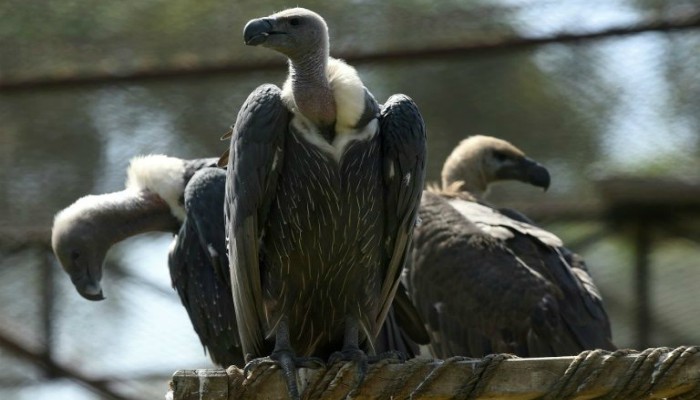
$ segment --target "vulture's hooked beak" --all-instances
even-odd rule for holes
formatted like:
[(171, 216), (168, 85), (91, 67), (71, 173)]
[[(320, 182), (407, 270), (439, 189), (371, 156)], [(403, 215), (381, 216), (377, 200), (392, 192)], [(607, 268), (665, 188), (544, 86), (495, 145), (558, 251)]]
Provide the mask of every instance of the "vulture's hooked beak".
[(547, 191), (550, 185), (550, 175), (548, 171), (544, 166), (540, 164), (535, 161), (525, 157), (523, 161), (525, 165), (526, 174), (527, 178), (527, 182), (535, 186), (540, 187)]
[(83, 289), (78, 289), (79, 294), (86, 299), (92, 301), (100, 301), (105, 299), (103, 292), (99, 284), (94, 284), (83, 287)]
[(245, 25), (243, 34), (244, 36), (244, 41), (246, 45), (255, 46), (262, 44), (266, 41), (270, 34), (275, 33), (273, 30), (273, 24), (270, 18), (261, 18), (257, 19), (254, 19), (250, 21)]
[[(86, 274), (82, 274), (70, 275), (71, 280), (79, 294), (87, 300), (96, 301), (104, 300), (105, 299), (99, 280), (92, 277), (89, 272)], [(80, 269), (76, 267), (75, 271), (80, 271)]]
[(546, 191), (549, 187), (550, 183), (550, 175), (548, 171), (544, 166), (529, 158), (523, 157), (518, 162), (507, 167), (502, 168), (496, 173), (497, 178), (505, 180), (508, 179), (512, 179), (527, 183), (542, 188)]

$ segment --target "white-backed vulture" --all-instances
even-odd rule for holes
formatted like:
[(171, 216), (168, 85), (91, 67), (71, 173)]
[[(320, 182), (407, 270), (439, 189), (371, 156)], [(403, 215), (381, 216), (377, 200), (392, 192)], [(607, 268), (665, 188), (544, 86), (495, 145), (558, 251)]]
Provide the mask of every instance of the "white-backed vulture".
[(158, 155), (134, 158), (128, 168), (126, 189), (118, 192), (83, 197), (56, 215), (52, 231), (52, 244), (54, 252), (80, 294), (90, 300), (104, 300), (100, 282), (105, 256), (110, 248), (118, 242), (141, 233), (156, 231), (171, 232), (175, 234), (168, 259), (172, 286), (176, 290), (202, 344), (214, 363), (225, 367), (233, 364), (242, 365), (244, 359), (239, 342), (229, 277), (225, 243), (223, 209), (225, 181), (225, 171), (215, 167), (216, 159), (185, 160)]
[(326, 23), (317, 13), (301, 8), (294, 8), (248, 22), (244, 30), (245, 44), (266, 47), (286, 55), (289, 61), (289, 74), (282, 90), (271, 84), (261, 86), (247, 98), (239, 113), (232, 133), (226, 192), (227, 226), (233, 295), (243, 351), (257, 358), (250, 365), (272, 361), (283, 368), (291, 397), (298, 398), (294, 368), (305, 365), (318, 365), (311, 357), (359, 361), (361, 372), (367, 361), (365, 351), (374, 351), (374, 342), (395, 295), (412, 236), (424, 180), (425, 152), (425, 129), (420, 113), (410, 98), (396, 94), (380, 107), (350, 65), (329, 57), (329, 38)]

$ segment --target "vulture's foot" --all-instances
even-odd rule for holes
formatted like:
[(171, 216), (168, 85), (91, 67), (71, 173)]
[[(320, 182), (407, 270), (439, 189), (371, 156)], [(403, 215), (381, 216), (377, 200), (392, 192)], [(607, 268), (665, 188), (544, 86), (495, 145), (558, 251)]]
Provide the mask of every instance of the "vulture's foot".
[(333, 364), (337, 362), (343, 362), (352, 361), (360, 363), (362, 362), (367, 363), (370, 357), (366, 353), (359, 348), (355, 347), (356, 348), (344, 348), (343, 350), (332, 353), (329, 358), (328, 363), (329, 365)]
[(319, 369), (326, 366), (322, 359), (317, 357), (296, 357), (292, 351), (275, 351), (270, 356), (250, 359), (245, 365), (244, 370), (246, 373), (252, 369), (260, 365), (276, 365), (282, 367), (282, 365), (291, 363), (294, 367), (299, 368)]
[(338, 362), (354, 362), (357, 367), (356, 374), (357, 372), (357, 382), (355, 389), (359, 388), (363, 383), (367, 373), (370, 357), (362, 350), (357, 347), (345, 347), (340, 351), (338, 351), (331, 354), (328, 361), (328, 366)]
[(249, 371), (254, 368), (263, 365), (275, 365), (280, 368), (287, 384), (288, 392), (290, 398), (296, 400), (300, 399), (299, 389), (298, 391), (296, 368), (306, 368), (317, 369), (325, 366), (324, 362), (319, 358), (315, 357), (297, 357), (293, 351), (284, 349), (286, 350), (275, 350), (270, 356), (252, 359), (244, 366), (244, 376), (247, 376)]
[(359, 346), (359, 325), (356, 318), (348, 316), (345, 323), (344, 343), (341, 351), (332, 353), (328, 361), (328, 365), (343, 361), (355, 362), (357, 369), (357, 380), (355, 389), (358, 389), (362, 384), (366, 376), (370, 359), (364, 351)]
[(321, 368), (325, 366), (322, 360), (316, 357), (298, 357), (292, 348), (289, 338), (289, 329), (286, 315), (280, 319), (275, 336), (275, 346), (273, 351), (270, 356), (254, 359), (248, 362), (244, 368), (244, 373), (247, 377), (247, 372), (252, 368), (259, 365), (272, 364), (276, 365), (281, 369), (287, 384), (288, 393), (290, 398), (294, 400), (299, 400), (300, 396), (298, 388), (296, 368)]

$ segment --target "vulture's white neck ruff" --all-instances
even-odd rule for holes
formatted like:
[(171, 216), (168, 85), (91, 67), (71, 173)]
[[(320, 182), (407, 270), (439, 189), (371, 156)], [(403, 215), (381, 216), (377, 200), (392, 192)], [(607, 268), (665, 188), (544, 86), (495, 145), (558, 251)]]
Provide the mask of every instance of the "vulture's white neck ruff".
[(298, 111), (294, 99), (291, 82), (288, 78), (284, 85), (282, 92), (282, 98), (285, 104), (294, 114), (291, 124), (308, 141), (328, 153), (337, 161), (341, 159), (347, 145), (354, 140), (367, 140), (373, 137), (378, 129), (378, 120), (374, 119), (364, 127), (355, 128), (365, 109), (365, 91), (364, 86), (355, 69), (341, 60), (328, 58), (327, 76), (336, 104), (336, 116), (335, 131), (336, 135), (333, 143), (328, 143), (321, 135), (318, 128), (311, 121)]
[(133, 158), (130, 163), (127, 172), (126, 188), (137, 191), (144, 190), (152, 191), (162, 198), (168, 205), (173, 215), (181, 221), (185, 219), (186, 213), (180, 201), (184, 193), (184, 182), (185, 166), (183, 160), (163, 155), (147, 155)]

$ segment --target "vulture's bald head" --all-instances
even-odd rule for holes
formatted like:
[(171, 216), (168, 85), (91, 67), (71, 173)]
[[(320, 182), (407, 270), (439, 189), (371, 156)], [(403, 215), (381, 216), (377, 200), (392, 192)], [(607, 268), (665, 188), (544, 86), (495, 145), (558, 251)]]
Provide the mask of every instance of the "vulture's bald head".
[(546, 168), (533, 160), (527, 158), (521, 150), (506, 141), (492, 137), (479, 135), (470, 137), (462, 141), (453, 151), (445, 161), (442, 172), (442, 181), (443, 189), (455, 189), (467, 191), (478, 197), (482, 196), (487, 190), (491, 183), (502, 180), (516, 180), (547, 189), (550, 183), (550, 175)]
[(187, 161), (162, 155), (148, 155), (133, 158), (129, 165), (125, 190), (105, 194), (84, 196), (55, 215), (52, 231), (52, 247), (63, 268), (69, 275), (78, 292), (84, 297), (90, 300), (100, 300), (104, 298), (100, 284), (105, 256), (112, 245), (136, 234), (154, 231), (177, 232), (186, 214), (181, 202), (186, 182), (184, 177), (189, 165)]
[(274, 14), (268, 17), (255, 19), (248, 22), (244, 29), (244, 40), (247, 45), (266, 47), (283, 53), (293, 61), (297, 61), (310, 55), (319, 55), (323, 57), (327, 57), (329, 47), (328, 28), (323, 18), (312, 11), (302, 8), (292, 8)]
[(335, 96), (328, 77), (329, 48), (328, 27), (321, 16), (309, 10), (301, 8), (292, 8), (274, 14), (270, 16), (249, 21), (244, 28), (245, 44), (270, 48), (287, 56), (289, 60), (289, 74), (283, 90), (283, 96), (290, 109), (295, 109), (317, 126), (326, 131), (333, 129), (336, 122), (337, 113)]
[(85, 196), (56, 215), (52, 229), (52, 248), (61, 265), (69, 275), (78, 292), (85, 298), (91, 300), (100, 300), (104, 299), (100, 283), (102, 275), (102, 265), (107, 251), (111, 244), (108, 233), (100, 227), (99, 218), (93, 218), (100, 213), (95, 211), (101, 207), (101, 196)]

